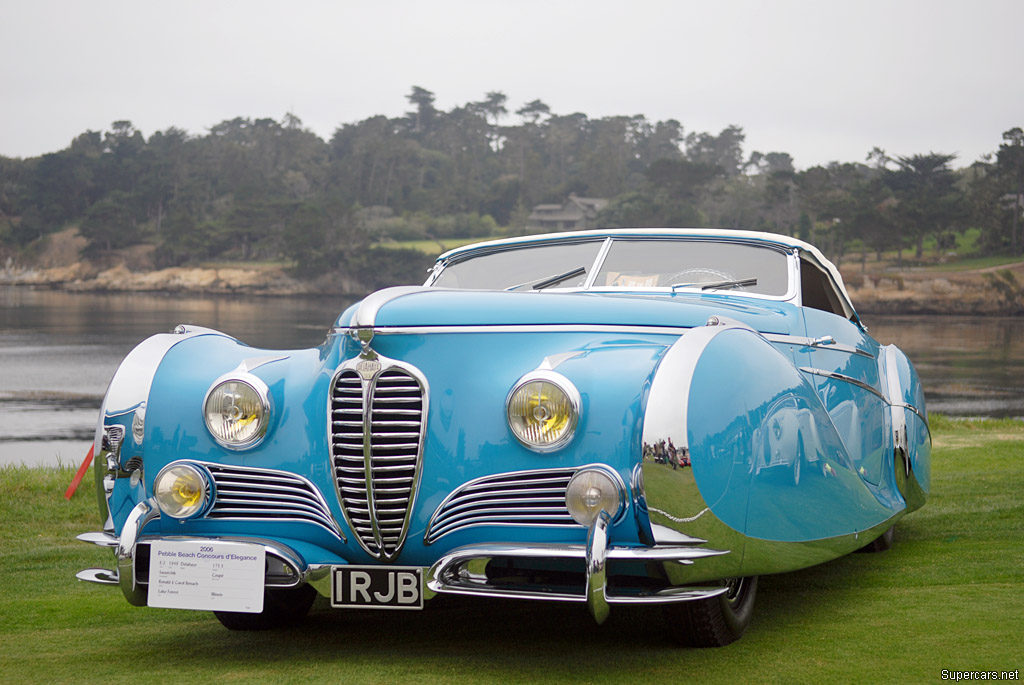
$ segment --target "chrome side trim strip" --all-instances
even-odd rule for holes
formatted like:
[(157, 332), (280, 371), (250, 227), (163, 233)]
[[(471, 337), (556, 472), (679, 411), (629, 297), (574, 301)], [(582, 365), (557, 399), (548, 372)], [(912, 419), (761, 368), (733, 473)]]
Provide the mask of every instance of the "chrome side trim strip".
[[(800, 371), (849, 383), (861, 388), (875, 395), (892, 408), (903, 408), (911, 411), (921, 418), (931, 437), (931, 433), (927, 418), (919, 409), (912, 405), (901, 402), (893, 402), (879, 390), (864, 382), (852, 377), (832, 371), (808, 367), (800, 367)], [(898, 378), (894, 373), (886, 380), (891, 393), (894, 388), (897, 394), (901, 394)], [(893, 427), (899, 433), (899, 422)], [(901, 429), (905, 433), (905, 424)]]
[[(601, 324), (501, 324), (497, 325), (449, 325), (374, 327), (374, 335), (394, 335), (456, 333), (528, 333), (545, 332), (628, 333), (670, 335), (681, 335), (692, 329), (690, 327)], [(332, 334), (343, 335), (355, 332), (357, 329), (353, 327), (334, 327)]]
[(821, 339), (814, 339), (809, 337), (780, 334), (763, 334), (766, 339), (773, 343), (782, 344), (790, 344), (805, 347), (812, 347), (818, 350), (829, 350), (866, 357), (872, 359), (876, 358), (871, 353), (846, 344), (831, 342), (826, 342)]
[(810, 374), (829, 378), (852, 384), (875, 395), (884, 402), (889, 403), (888, 399), (882, 392), (868, 384), (858, 379), (832, 371), (809, 367), (800, 367), (800, 371)]

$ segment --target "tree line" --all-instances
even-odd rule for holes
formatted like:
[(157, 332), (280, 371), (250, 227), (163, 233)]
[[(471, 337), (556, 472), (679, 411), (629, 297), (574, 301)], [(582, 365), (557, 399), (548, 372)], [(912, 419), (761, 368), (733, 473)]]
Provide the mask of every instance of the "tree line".
[(921, 253), (928, 238), (949, 246), (967, 227), (979, 228), (986, 251), (1019, 253), (1024, 175), (1024, 133), (1019, 127), (1006, 131), (995, 155), (956, 169), (953, 155), (936, 152), (894, 157), (876, 147), (863, 162), (835, 162), (797, 172), (788, 152), (745, 152), (743, 129), (732, 125), (717, 133), (687, 132), (677, 120), (651, 122), (641, 115), (591, 118), (582, 113), (558, 114), (538, 99), (511, 111), (506, 95), (498, 91), (448, 111), (437, 109), (433, 92), (414, 86), (407, 97), (411, 110), (400, 118), (377, 116), (339, 126), (329, 141), (322, 140), (290, 113), (280, 120), (237, 118), (219, 123), (200, 136), (173, 127), (146, 137), (128, 121), (115, 121), (107, 132), (85, 131), (61, 151), (28, 159), (0, 158), (0, 244), (18, 250), (67, 225), (78, 225), (92, 255), (142, 242), (155, 245), (155, 258), (162, 267), (206, 260), (288, 260), (300, 275), (313, 276), (333, 269), (379, 276), (388, 263), (403, 269), (416, 259), (393, 250), (385, 257), (373, 246), (389, 240), (462, 238), (526, 232), (530, 210), (537, 204), (562, 202), (569, 194), (612, 199), (598, 218), (599, 226), (705, 226), (774, 231), (813, 240), (838, 259), (854, 240), (871, 250)]

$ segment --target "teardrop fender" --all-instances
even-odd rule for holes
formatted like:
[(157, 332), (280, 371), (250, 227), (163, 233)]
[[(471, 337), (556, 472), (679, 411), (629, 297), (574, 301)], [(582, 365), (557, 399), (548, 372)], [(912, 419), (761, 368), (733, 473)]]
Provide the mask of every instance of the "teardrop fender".
[(706, 540), (709, 547), (731, 551), (709, 564), (687, 571), (686, 580), (792, 570), (833, 558), (858, 547), (857, 534), (878, 526), (894, 513), (877, 499), (856, 473), (840, 437), (810, 382), (789, 359), (756, 331), (741, 324), (730, 322), (689, 330), (666, 352), (653, 376), (644, 417), (642, 475), (644, 498), (655, 542), (668, 531)]

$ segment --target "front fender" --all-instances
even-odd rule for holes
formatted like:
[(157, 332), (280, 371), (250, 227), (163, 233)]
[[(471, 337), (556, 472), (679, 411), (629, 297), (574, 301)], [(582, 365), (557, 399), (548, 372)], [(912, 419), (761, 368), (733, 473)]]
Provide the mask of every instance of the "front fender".
[[(787, 560), (766, 558), (773, 543), (804, 543), (850, 536), (875, 527), (894, 515), (886, 502), (878, 499), (858, 476), (843, 443), (813, 387), (791, 360), (755, 331), (740, 324), (699, 327), (685, 333), (663, 357), (654, 375), (644, 418), (642, 471), (645, 499), (655, 539), (662, 530), (708, 540), (709, 546), (733, 552), (714, 561), (722, 574), (744, 574), (786, 570), (807, 565), (807, 558)], [(821, 561), (855, 548), (852, 540), (827, 553)]]
[[(100, 517), (106, 531), (118, 530), (135, 506), (146, 498), (145, 486), (140, 477), (143, 460), (143, 441), (137, 437), (145, 428), (146, 411), (153, 382), (160, 364), (172, 348), (185, 341), (198, 336), (213, 335), (233, 340), (229, 336), (207, 328), (181, 325), (171, 333), (154, 335), (140, 343), (122, 361), (109, 384), (101, 407), (94, 442), (95, 465), (94, 472)], [(132, 479), (133, 473), (140, 474)]]

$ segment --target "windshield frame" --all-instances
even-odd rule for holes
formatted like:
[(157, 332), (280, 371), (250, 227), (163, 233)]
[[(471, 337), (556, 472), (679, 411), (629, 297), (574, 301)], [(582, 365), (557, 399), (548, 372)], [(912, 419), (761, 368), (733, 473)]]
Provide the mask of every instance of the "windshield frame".
[[(561, 239), (557, 237), (545, 240), (523, 240), (492, 245), (483, 244), (479, 249), (470, 249), (439, 260), (434, 266), (424, 285), (430, 288), (448, 267), (480, 256), (502, 252), (553, 245), (576, 244), (594, 242), (603, 243), (588, 268), (586, 280), (582, 286), (571, 288), (552, 288), (527, 292), (562, 293), (585, 292), (589, 293), (684, 294), (723, 295), (777, 301), (795, 301), (799, 294), (799, 277), (798, 250), (775, 243), (738, 237), (720, 236), (653, 234), (572, 236)], [(655, 242), (659, 241), (729, 243), (771, 250), (786, 257), (787, 289), (783, 295), (772, 295), (728, 288), (703, 290), (701, 283), (682, 287), (662, 286), (596, 286), (595, 282), (615, 242)]]

